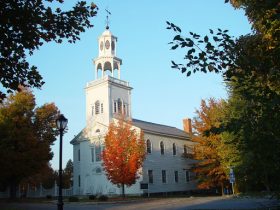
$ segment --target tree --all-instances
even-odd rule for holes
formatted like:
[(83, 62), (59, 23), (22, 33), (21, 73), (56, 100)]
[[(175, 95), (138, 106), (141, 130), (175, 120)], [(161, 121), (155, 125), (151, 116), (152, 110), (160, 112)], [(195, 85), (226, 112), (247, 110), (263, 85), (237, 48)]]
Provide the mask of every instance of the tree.
[(52, 159), (53, 155), (50, 147), (55, 140), (58, 133), (56, 129), (55, 120), (59, 112), (55, 104), (51, 103), (36, 108), (34, 95), (26, 89), (15, 94), (12, 94), (0, 104), (0, 163), (2, 171), (0, 174), (0, 183), (7, 183), (10, 187), (11, 197), (15, 197), (16, 187), (22, 180), (31, 176), (39, 173), (41, 169), (45, 167), (48, 162)]
[(216, 100), (212, 98), (207, 101), (203, 100), (202, 99), (200, 109), (196, 111), (197, 116), (194, 118), (193, 122), (194, 133), (193, 140), (197, 143), (194, 148), (194, 158), (199, 161), (194, 164), (193, 170), (197, 175), (198, 180), (199, 184), (198, 187), (204, 189), (215, 188), (220, 187), (222, 194), (224, 186), (229, 184), (228, 180), (228, 176), (229, 166), (233, 164), (227, 158), (229, 154), (233, 153), (234, 150), (226, 145), (226, 140), (232, 136), (228, 134), (222, 134), (207, 133), (212, 127), (219, 128), (223, 120), (225, 112), (226, 106), (226, 102), (222, 100)]
[(125, 196), (124, 186), (130, 186), (136, 182), (139, 177), (138, 170), (142, 165), (145, 158), (145, 146), (143, 134), (138, 132), (132, 126), (130, 121), (125, 121), (124, 119), (120, 119), (116, 122), (112, 122), (109, 126), (108, 132), (105, 137), (105, 148), (102, 154), (103, 164), (107, 176), (110, 181), (114, 184), (121, 185), (122, 189), (122, 196)]
[(227, 122), (225, 122), (223, 130), (234, 132), (238, 137), (231, 143), (237, 145), (242, 157), (242, 163), (237, 169), (239, 173), (239, 182), (242, 182), (243, 188), (247, 190), (263, 190), (280, 192), (280, 183), (278, 177), (280, 170), (279, 164), (280, 162), (280, 137), (279, 124), (280, 114), (280, 98), (278, 94), (270, 89), (262, 78), (255, 77), (253, 81), (251, 77), (242, 77), (233, 82), (229, 83), (230, 89), (230, 95), (229, 104), (230, 112), (228, 115)]
[(280, 30), (279, 32), (280, 25), (280, 21), (279, 16), (280, 8), (279, 1), (277, 0), (265, 1), (261, 2), (257, 0), (245, 1), (247, 0), (227, 0), (224, 2), (229, 2), (236, 8), (241, 8), (245, 10), (245, 13), (249, 20), (252, 24), (252, 28), (258, 33), (262, 35), (263, 39), (267, 41), (269, 44), (271, 49), (272, 48), (279, 47), (280, 37)]
[(72, 186), (73, 170), (73, 163), (71, 159), (69, 159), (64, 170), (63, 171), (63, 187), (66, 188), (70, 188)]
[(238, 173), (239, 179), (247, 189), (261, 189), (274, 190), (280, 193), (280, 185), (278, 177), (279, 172), (279, 155), (280, 136), (279, 131), (280, 91), (280, 49), (279, 32), (280, 21), (279, 16), (280, 6), (278, 0), (266, 1), (262, 1), (230, 0), (234, 7), (244, 9), (248, 17), (252, 24), (253, 32), (247, 35), (241, 36), (235, 39), (228, 35), (228, 30), (221, 30), (215, 31), (210, 28), (210, 35), (201, 36), (190, 31), (190, 37), (181, 36), (181, 29), (173, 23), (167, 22), (168, 28), (176, 32), (172, 42), (171, 41), (173, 51), (179, 47), (188, 49), (187, 53), (184, 57), (186, 64), (178, 64), (172, 60), (172, 68), (178, 69), (189, 76), (197, 71), (222, 73), (229, 89), (229, 97), (227, 113), (225, 119), (219, 129), (215, 128), (209, 129), (221, 133), (228, 132), (234, 135), (234, 137), (229, 145), (236, 145), (240, 153), (240, 163), (236, 169)]
[[(210, 35), (202, 36), (193, 32), (190, 32), (190, 36), (183, 36), (180, 28), (174, 24), (167, 21), (168, 29), (172, 29), (176, 34), (173, 39), (171, 49), (174, 50), (179, 47), (188, 49), (187, 53), (184, 57), (186, 64), (178, 64), (172, 60), (172, 68), (178, 69), (184, 73), (186, 72), (188, 76), (199, 71), (204, 72), (220, 72), (224, 73), (225, 79), (230, 80), (233, 76), (237, 76), (241, 71), (266, 77), (279, 91), (280, 87), (279, 81), (275, 77), (279, 78), (280, 58), (280, 31), (279, 33), (280, 21), (278, 15), (280, 11), (280, 6), (278, 0), (266, 1), (260, 1), (254, 0), (250, 1), (242, 0), (231, 0), (232, 5), (236, 7), (245, 9), (246, 14), (253, 25), (254, 33), (245, 36), (241, 36), (236, 39), (228, 35), (228, 30), (224, 30), (218, 29), (217, 31), (210, 29)], [(249, 54), (250, 49), (253, 53), (253, 55)]]
[[(0, 15), (0, 72), (0, 78), (1, 84), (9, 93), (15, 90), (19, 90), (19, 85), (30, 87), (41, 87), (44, 83), (41, 76), (38, 71), (36, 66), (30, 66), (29, 62), (26, 60), (28, 55), (32, 55), (34, 51), (47, 42), (54, 41), (57, 43), (61, 43), (65, 39), (74, 44), (79, 38), (80, 33), (85, 31), (85, 28), (89, 28), (93, 26), (90, 22), (89, 18), (95, 16), (97, 12), (97, 7), (93, 3), (89, 6), (85, 1), (79, 1), (70, 11), (63, 11), (60, 7), (54, 8), (54, 4), (53, 0), (35, 0), (31, 1), (21, 0), (1, 0)], [(0, 91), (0, 99), (5, 98), (5, 92)], [(64, 0), (55, 0), (62, 4)]]
[(39, 187), (42, 183), (42, 187), (46, 188), (44, 189), (49, 189), (53, 187), (54, 187), (55, 181), (55, 172), (52, 168), (50, 164), (51, 163), (46, 163), (40, 170), (37, 174), (34, 174), (27, 178), (24, 178), (20, 183), (21, 192), (27, 193), (28, 184), (30, 186), (34, 186)]

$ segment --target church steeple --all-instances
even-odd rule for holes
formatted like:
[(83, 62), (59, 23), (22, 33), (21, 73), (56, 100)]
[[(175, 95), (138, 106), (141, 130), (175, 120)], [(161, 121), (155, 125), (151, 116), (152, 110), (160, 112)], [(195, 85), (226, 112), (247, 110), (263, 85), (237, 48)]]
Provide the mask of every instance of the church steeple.
[[(95, 71), (95, 79), (99, 79), (100, 77), (98, 73), (101, 71), (101, 75), (102, 79), (107, 73), (106, 71), (109, 71), (110, 73), (109, 75), (113, 77), (118, 77), (116, 78), (120, 79), (120, 73), (121, 75), (120, 68), (121, 63), (122, 65), (122, 60), (117, 57), (116, 58), (117, 52), (117, 37), (113, 36), (110, 30), (109, 31), (109, 27), (107, 24), (106, 29), (98, 39), (99, 53), (98, 58), (94, 59)], [(119, 74), (115, 75), (115, 71), (119, 72), (117, 73)]]
[(87, 83), (85, 90), (86, 90), (86, 116), (87, 124), (89, 127), (93, 125), (97, 122), (108, 126), (112, 119), (119, 115), (123, 115), (130, 120), (131, 116), (131, 93), (132, 87), (130, 87), (128, 82), (120, 79), (120, 67), (123, 61), (117, 57), (116, 46), (117, 41), (117, 37), (114, 36), (109, 29), (105, 29), (105, 30), (98, 39), (98, 57), (94, 59), (95, 71), (95, 80)]

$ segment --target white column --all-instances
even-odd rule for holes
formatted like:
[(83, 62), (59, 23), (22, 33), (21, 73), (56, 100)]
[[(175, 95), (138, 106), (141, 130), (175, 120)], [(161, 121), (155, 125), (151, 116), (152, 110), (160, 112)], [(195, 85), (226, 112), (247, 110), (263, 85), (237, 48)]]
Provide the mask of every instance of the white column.
[(99, 79), (98, 78), (98, 70), (96, 65), (95, 67), (95, 80)]
[(131, 98), (131, 90), (129, 90), (128, 93), (128, 109), (129, 117), (132, 118), (132, 111)]
[(117, 39), (115, 39), (115, 56), (117, 56)]
[(121, 79), (120, 64), (120, 63), (118, 63), (118, 79)]
[(104, 78), (104, 69), (102, 69), (102, 78)]

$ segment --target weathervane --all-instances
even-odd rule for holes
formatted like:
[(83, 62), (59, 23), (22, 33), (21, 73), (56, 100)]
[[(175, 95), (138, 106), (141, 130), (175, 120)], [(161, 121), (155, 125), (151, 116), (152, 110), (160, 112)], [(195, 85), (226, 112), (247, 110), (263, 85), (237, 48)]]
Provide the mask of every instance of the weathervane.
[(106, 20), (106, 29), (109, 29), (109, 15), (111, 15), (111, 12), (109, 10), (105, 9), (106, 13), (107, 11)]

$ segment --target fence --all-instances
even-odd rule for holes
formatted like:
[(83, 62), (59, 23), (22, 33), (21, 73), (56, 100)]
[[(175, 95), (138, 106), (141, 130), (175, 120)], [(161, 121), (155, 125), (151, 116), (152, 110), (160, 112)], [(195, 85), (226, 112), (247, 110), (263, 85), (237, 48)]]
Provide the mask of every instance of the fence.
[[(17, 195), (17, 197), (37, 198), (41, 198), (49, 196), (54, 197), (58, 196), (59, 192), (59, 188), (57, 184), (55, 183), (53, 188), (47, 189), (45, 189), (42, 185), (41, 183), (39, 187), (35, 187), (31, 188), (28, 184), (28, 186), (26, 190), (22, 190), (20, 189), (22, 188), (18, 187), (16, 195)], [(65, 196), (72, 196), (73, 194), (73, 189), (72, 187), (68, 189), (62, 189), (62, 195)], [(1, 192), (0, 190), (0, 198), (8, 198), (9, 196), (9, 188), (6, 189), (8, 190)]]

